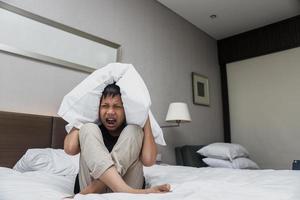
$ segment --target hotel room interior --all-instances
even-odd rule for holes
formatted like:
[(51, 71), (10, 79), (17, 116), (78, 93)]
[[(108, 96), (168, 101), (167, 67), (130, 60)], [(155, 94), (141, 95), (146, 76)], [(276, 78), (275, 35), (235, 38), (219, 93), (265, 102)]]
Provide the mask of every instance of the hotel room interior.
[[(251, 1), (233, 0), (220, 1), (208, 0), (93, 0), (86, 1), (74, 0), (0, 0), (0, 58), (1, 62), (0, 73), (0, 200), (17, 199), (57, 199), (72, 195), (76, 165), (62, 171), (55, 169), (52, 173), (35, 168), (19, 170), (13, 169), (17, 161), (25, 163), (30, 149), (46, 150), (56, 162), (60, 159), (64, 162), (76, 162), (73, 157), (53, 158), (54, 154), (61, 156), (63, 152), (49, 151), (55, 149), (62, 149), (66, 122), (58, 116), (58, 110), (65, 95), (94, 71), (111, 62), (131, 63), (145, 82), (151, 97), (151, 111), (162, 129), (167, 146), (158, 145), (157, 165), (145, 168), (145, 178), (147, 186), (170, 182), (172, 189), (171, 193), (150, 195), (112, 194), (75, 195), (74, 199), (240, 199), (300, 199), (300, 170), (300, 137), (300, 0), (255, 0)], [(215, 143), (229, 143), (238, 144), (247, 150), (247, 157), (258, 165), (260, 169), (237, 169), (207, 166), (201, 159), (208, 156), (201, 155), (196, 151)], [(236, 157), (231, 157), (225, 161), (231, 163)], [(183, 111), (179, 109), (176, 105), (183, 106)]]

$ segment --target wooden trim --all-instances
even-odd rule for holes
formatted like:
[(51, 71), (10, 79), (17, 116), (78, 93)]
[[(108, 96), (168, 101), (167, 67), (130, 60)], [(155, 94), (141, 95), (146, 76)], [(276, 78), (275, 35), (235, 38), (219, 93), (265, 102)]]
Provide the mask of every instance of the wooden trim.
[(229, 102), (228, 93), (227, 76), (227, 72), (226, 65), (222, 65), (224, 66), (221, 66), (221, 84), (222, 96), (223, 114), (223, 118), (224, 136), (224, 142), (230, 143), (231, 142), (230, 125), (230, 121)]
[(219, 61), (220, 65), (228, 63), (268, 54), (293, 48), (300, 46), (300, 15), (269, 25), (250, 31), (227, 38), (218, 41)]

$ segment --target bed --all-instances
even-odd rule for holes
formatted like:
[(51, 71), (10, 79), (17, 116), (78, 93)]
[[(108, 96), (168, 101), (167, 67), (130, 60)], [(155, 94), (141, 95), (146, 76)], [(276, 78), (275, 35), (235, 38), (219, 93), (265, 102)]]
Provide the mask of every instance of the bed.
[[(186, 146), (176, 148), (177, 155), (176, 158), (179, 165), (155, 165), (151, 167), (144, 167), (144, 172), (147, 186), (166, 183), (170, 183), (172, 192), (163, 194), (152, 194), (142, 195), (119, 193), (97, 194), (82, 195), (78, 194), (73, 198), (77, 200), (104, 200), (143, 199), (149, 200), (158, 199), (168, 199), (175, 200), (184, 199), (213, 200), (217, 199), (228, 200), (261, 200), (269, 199), (276, 200), (300, 200), (300, 171), (286, 170), (239, 170), (220, 168), (214, 168), (206, 167), (199, 156), (193, 151), (201, 146)], [(63, 145), (63, 139), (65, 135), (64, 125), (67, 124), (61, 119), (56, 117), (4, 112), (0, 112), (0, 200), (20, 199), (24, 200), (47, 199), (62, 199), (73, 194), (74, 178), (74, 174), (54, 174), (47, 171), (32, 170), (32, 171), (21, 172), (11, 169), (27, 150), (31, 148), (43, 148), (60, 149)]]

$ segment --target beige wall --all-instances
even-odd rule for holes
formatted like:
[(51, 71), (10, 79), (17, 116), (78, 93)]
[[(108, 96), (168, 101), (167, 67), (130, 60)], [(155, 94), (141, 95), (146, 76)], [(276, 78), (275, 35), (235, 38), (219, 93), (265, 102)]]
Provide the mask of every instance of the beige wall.
[[(220, 74), (217, 59), (217, 48), (216, 41), (156, 1), (152, 0), (90, 0), (86, 1), (78, 0), (4, 0), (6, 2), (42, 16), (120, 44), (122, 48), (122, 62), (132, 63), (140, 73), (146, 82), (152, 98), (152, 110), (158, 121), (163, 125), (169, 102), (184, 101), (188, 103), (193, 121), (178, 128), (165, 129), (165, 136), (168, 146), (160, 148), (163, 161), (169, 163), (175, 163), (174, 147), (178, 145), (191, 144), (200, 144), (223, 140), (222, 113), (220, 81)], [(55, 115), (63, 96), (88, 75), (40, 62), (29, 60), (0, 52), (1, 65), (0, 82), (0, 110)], [(211, 106), (209, 107), (192, 105), (192, 93), (191, 72), (195, 72), (209, 77)]]
[(300, 150), (299, 146), (300, 142), (300, 66), (300, 48), (296, 48), (280, 52), (227, 64), (228, 86), (232, 142), (244, 145), (250, 152), (253, 159), (263, 168), (290, 169), (293, 159), (300, 159)]

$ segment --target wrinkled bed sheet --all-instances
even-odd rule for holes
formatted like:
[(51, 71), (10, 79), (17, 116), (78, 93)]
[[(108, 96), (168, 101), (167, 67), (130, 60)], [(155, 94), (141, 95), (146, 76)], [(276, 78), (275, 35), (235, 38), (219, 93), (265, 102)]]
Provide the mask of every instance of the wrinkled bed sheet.
[(39, 171), (34, 171), (22, 173), (8, 168), (0, 167), (0, 200), (58, 200), (63, 198), (67, 196), (73, 195), (73, 191), (75, 176), (60, 176), (47, 173)]
[(219, 168), (197, 168), (178, 166), (168, 166), (156, 165), (152, 167), (145, 167), (144, 169), (146, 181), (148, 185), (156, 185), (166, 183), (170, 183), (172, 188), (172, 192), (163, 194), (155, 194), (139, 195), (119, 193), (98, 195), (97, 194), (83, 195), (76, 195), (75, 200), (123, 200), (128, 199), (135, 200), (152, 200), (157, 199), (180, 200), (184, 199), (193, 200), (246, 200), (264, 200), (268, 199), (277, 200), (300, 200), (300, 171), (284, 170), (243, 170)]
[[(180, 200), (184, 199), (195, 200), (253, 200), (264, 200), (268, 199), (277, 200), (300, 200), (300, 171), (284, 170), (243, 170), (219, 168), (191, 168), (193, 167), (155, 165), (151, 167), (145, 167), (144, 170), (147, 186), (169, 183), (171, 184), (172, 191), (164, 194), (133, 194), (119, 193), (97, 194), (82, 195), (78, 194), (73, 198), (76, 200), (122, 200), (128, 199), (137, 200), (152, 200), (157, 199)], [(72, 194), (74, 177), (65, 177), (37, 172), (27, 172), (23, 174), (7, 168), (0, 168), (0, 200), (20, 199), (24, 200), (47, 199), (60, 199), (65, 196)]]

